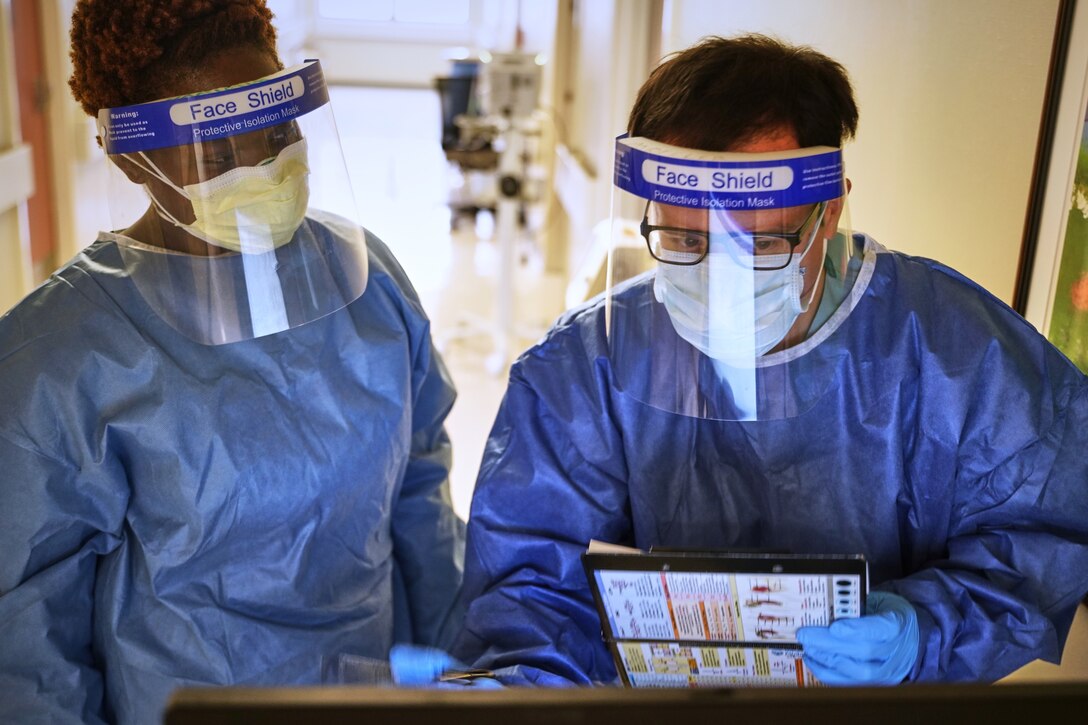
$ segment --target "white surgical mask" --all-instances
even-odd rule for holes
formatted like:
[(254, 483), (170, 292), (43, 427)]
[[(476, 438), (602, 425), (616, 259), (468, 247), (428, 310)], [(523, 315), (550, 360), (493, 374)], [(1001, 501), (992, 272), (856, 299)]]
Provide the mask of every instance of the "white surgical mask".
[(150, 167), (134, 162), (174, 189), (191, 202), (195, 218), (192, 224), (183, 224), (166, 210), (146, 185), (147, 191), (159, 215), (166, 220), (209, 244), (237, 252), (260, 253), (289, 243), (305, 217), (309, 196), (307, 180), (309, 171), (305, 138), (283, 148), (275, 158), (256, 166), (242, 166), (200, 183), (178, 187), (141, 152), (140, 156)]
[[(807, 300), (801, 301), (805, 273), (799, 262), (813, 245), (811, 240), (805, 250), (794, 253), (788, 265), (782, 269), (755, 271), (726, 252), (711, 252), (700, 264), (689, 266), (659, 264), (655, 278), (654, 289), (656, 299), (663, 304), (678, 335), (709, 357), (726, 362), (750, 362), (766, 353), (784, 339), (796, 320), (811, 305), (817, 286), (815, 282)], [(779, 258), (761, 258), (769, 265), (786, 261), (784, 254)]]

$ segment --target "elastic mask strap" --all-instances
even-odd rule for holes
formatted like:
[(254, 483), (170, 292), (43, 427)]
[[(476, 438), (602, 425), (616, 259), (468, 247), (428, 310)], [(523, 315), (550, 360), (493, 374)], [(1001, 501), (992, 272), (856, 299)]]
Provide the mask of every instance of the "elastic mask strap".
[[(815, 222), (812, 235), (805, 249), (798, 257), (798, 271), (803, 279), (803, 275), (800, 265), (800, 261), (810, 250), (814, 242), (823, 220), (827, 206), (825, 202)], [(822, 270), (827, 251), (828, 238), (823, 237), (822, 241), (823, 249), (818, 258), (821, 261), (815, 267), (817, 274)], [(818, 283), (814, 283), (810, 292), (809, 298), (804, 303), (801, 307), (801, 313), (807, 312), (815, 296), (816, 291), (818, 287)], [(808, 272), (806, 267), (803, 272)]]
[[(818, 287), (818, 283), (814, 283), (810, 292), (809, 297), (802, 306), (801, 311), (802, 313), (807, 311), (814, 299)], [(828, 239), (824, 237), (822, 242), (823, 246), (823, 251), (820, 257), (821, 261), (826, 255)], [(822, 264), (817, 266), (816, 265), (817, 274), (822, 268)]]
[[(150, 174), (173, 189), (184, 198), (191, 200), (188, 194), (174, 183), (164, 174), (158, 168), (141, 150), (137, 154), (146, 162), (147, 166), (143, 165), (130, 154), (122, 155), (129, 161), (142, 170)], [(161, 204), (145, 182), (144, 186), (158, 215), (165, 220), (186, 231), (192, 233), (188, 225), (182, 223), (167, 210)]]
[(175, 190), (182, 196), (188, 199), (188, 195), (182, 188), (178, 186), (157, 168), (157, 166), (141, 151), (136, 153), (146, 162), (147, 167), (140, 163), (130, 154), (124, 154), (122, 155), (139, 168), (152, 175)]

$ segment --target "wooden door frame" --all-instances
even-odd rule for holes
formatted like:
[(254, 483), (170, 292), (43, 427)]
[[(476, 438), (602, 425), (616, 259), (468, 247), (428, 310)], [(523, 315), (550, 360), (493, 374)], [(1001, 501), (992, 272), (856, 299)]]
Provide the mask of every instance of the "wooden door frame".
[(19, 116), (22, 141), (31, 147), (35, 182), (33, 192), (26, 202), (32, 268), (35, 282), (40, 282), (57, 267), (57, 204), (54, 192), (50, 117), (51, 97), (56, 93), (55, 84), (48, 72), (45, 55), (43, 3), (36, 0), (10, 0), (11, 32), (15, 54), (16, 100)]

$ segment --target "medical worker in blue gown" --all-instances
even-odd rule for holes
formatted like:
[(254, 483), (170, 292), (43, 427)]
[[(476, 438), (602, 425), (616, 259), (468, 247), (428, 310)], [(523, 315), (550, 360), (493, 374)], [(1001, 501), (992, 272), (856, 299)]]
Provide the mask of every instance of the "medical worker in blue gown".
[(113, 177), (107, 190), (117, 231), (106, 232), (0, 320), (0, 722), (159, 723), (170, 692), (182, 686), (316, 684), (342, 655), (384, 659), (395, 641), (445, 646), (461, 621), (454, 602), (461, 577), (464, 527), (451, 510), (447, 480), (451, 448), (442, 424), (455, 398), (451, 381), (430, 340), (429, 323), (407, 278), (386, 247), (352, 220), (310, 207), (318, 191), (349, 191), (320, 66), (316, 61), (284, 69), (275, 52), (275, 36), (264, 1), (169, 2), (95, 0), (78, 2), (73, 19), (73, 91), (96, 120)]
[(850, 232), (840, 145), (856, 131), (857, 111), (844, 69), (826, 56), (760, 36), (706, 39), (658, 66), (642, 88), (616, 150), (614, 217), (639, 220), (651, 268), (560, 319), (544, 339), (513, 364), (506, 394), (485, 451), (470, 515), (465, 575), (466, 631), (452, 654), (463, 662), (504, 672), (507, 684), (611, 683), (617, 678), (579, 559), (592, 539), (643, 548), (746, 549), (865, 555), (872, 583), (864, 616), (799, 629), (807, 671), (828, 684), (892, 684), (904, 681), (993, 681), (1038, 658), (1057, 663), (1088, 577), (1088, 380), (1020, 316), (980, 287), (938, 262), (891, 252), (870, 237)]

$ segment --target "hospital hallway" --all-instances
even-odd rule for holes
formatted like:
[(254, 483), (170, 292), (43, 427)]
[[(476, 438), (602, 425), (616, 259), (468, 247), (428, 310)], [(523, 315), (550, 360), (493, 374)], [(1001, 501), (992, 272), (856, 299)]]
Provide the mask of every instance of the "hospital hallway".
[[(439, 138), (439, 100), (436, 92), (427, 89), (338, 86), (330, 89), (341, 141), (363, 224), (388, 244), (410, 277), (432, 322), (432, 331), (459, 393), (446, 425), (453, 445), (451, 488), (454, 508), (461, 517), (467, 518), (471, 495), (486, 439), (506, 387), (509, 364), (496, 374), (488, 370), (494, 342), (483, 328), (496, 319), (500, 250), (490, 215), (483, 213), (475, 226), (463, 220), (451, 234), (449, 206), (450, 176)], [(517, 240), (518, 258), (513, 282), (515, 321), (519, 333), (510, 345), (514, 356), (530, 346), (564, 308), (563, 279), (544, 271), (534, 242), (523, 235)], [(1088, 606), (1079, 607), (1060, 667), (1037, 660), (1006, 678), (1006, 682), (1088, 681)], [(467, 325), (484, 333), (463, 336)]]
[[(465, 519), (483, 447), (506, 386), (509, 362), (539, 338), (563, 308), (563, 282), (559, 275), (544, 272), (538, 239), (523, 230), (515, 240), (498, 240), (492, 213), (480, 212), (475, 223), (463, 215), (453, 231), (448, 200), (459, 173), (449, 168), (440, 143), (441, 120), (438, 93), (431, 89), (335, 86), (330, 89), (343, 151), (358, 202), (360, 222), (388, 245), (410, 278), (432, 323), (432, 331), (459, 393), (446, 425), (453, 444), (452, 498), (456, 512)], [(498, 313), (503, 304), (513, 306), (514, 336), (509, 340), (509, 358), (492, 371)], [(510, 299), (499, 300), (503, 242), (516, 245)]]

